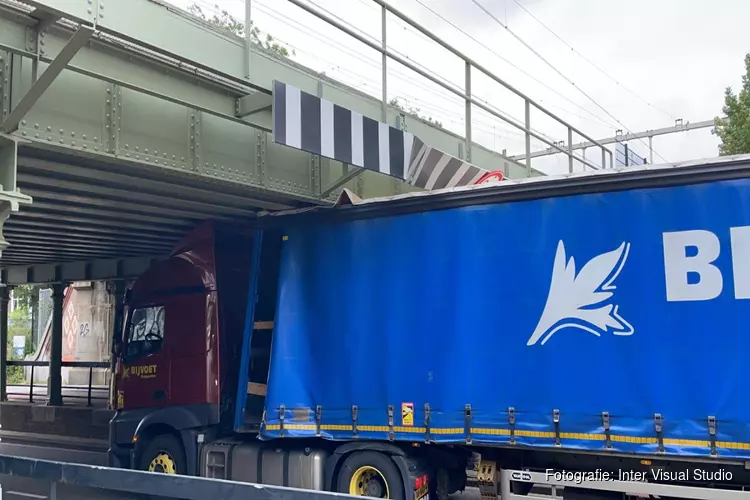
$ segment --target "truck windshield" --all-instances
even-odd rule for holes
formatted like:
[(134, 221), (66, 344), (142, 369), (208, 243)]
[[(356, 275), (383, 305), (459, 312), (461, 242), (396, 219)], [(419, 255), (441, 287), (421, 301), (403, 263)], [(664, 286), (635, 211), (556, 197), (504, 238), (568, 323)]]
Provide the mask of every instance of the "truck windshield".
[(136, 308), (131, 313), (127, 331), (127, 345), (125, 355), (128, 359), (154, 353), (161, 349), (164, 336), (165, 310), (164, 306), (158, 305)]

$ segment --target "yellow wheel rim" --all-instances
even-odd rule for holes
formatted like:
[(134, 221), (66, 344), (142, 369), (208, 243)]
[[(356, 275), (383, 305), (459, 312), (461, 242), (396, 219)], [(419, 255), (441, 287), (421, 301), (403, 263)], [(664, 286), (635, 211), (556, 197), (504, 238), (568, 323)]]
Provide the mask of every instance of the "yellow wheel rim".
[(148, 467), (148, 471), (152, 472), (156, 472), (170, 474), (175, 474), (177, 473), (174, 459), (166, 452), (162, 451), (153, 458)]
[(388, 484), (383, 474), (377, 469), (371, 466), (363, 466), (355, 471), (350, 481), (349, 495), (364, 496), (389, 499), (390, 497)]

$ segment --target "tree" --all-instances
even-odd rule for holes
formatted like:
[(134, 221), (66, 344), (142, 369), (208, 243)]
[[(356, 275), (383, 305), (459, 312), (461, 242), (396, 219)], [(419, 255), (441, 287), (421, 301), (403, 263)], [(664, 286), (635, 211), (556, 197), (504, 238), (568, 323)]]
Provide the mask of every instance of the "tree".
[[(225, 31), (227, 31), (241, 37), (245, 37), (245, 27), (244, 23), (230, 14), (225, 10), (220, 9), (218, 5), (214, 5), (216, 11), (220, 11), (220, 15), (214, 14), (210, 19), (198, 4), (193, 4), (186, 9), (192, 14), (204, 20)], [(261, 40), (261, 31), (251, 20), (250, 34), (252, 42), (278, 55), (285, 57), (289, 57), (290, 53), (288, 49), (277, 42), (270, 34), (266, 34), (263, 40)], [(296, 56), (296, 52), (292, 50), (291, 54)]]
[[(32, 332), (29, 308), (20, 306), (9, 313), (8, 318), (8, 340), (7, 338), (8, 359), (21, 360), (27, 355), (34, 351), (32, 343)], [(10, 366), (6, 368), (7, 369), (7, 384), (25, 384), (24, 367), (16, 366)], [(17, 356), (13, 349), (13, 338), (17, 336), (21, 336), (25, 337), (25, 348), (22, 356)]]
[(38, 297), (38, 288), (33, 285), (20, 285), (14, 287), (12, 292), (14, 299), (16, 299), (18, 306), (24, 308), (28, 309), (32, 306), (34, 301), (34, 297)]
[(745, 72), (742, 78), (742, 87), (738, 95), (734, 94), (731, 87), (726, 87), (723, 111), (725, 118), (714, 118), (715, 127), (713, 133), (719, 136), (721, 142), (719, 149), (719, 155), (730, 155), (750, 153), (750, 52), (744, 58)]
[(27, 285), (15, 286), (12, 291), (13, 297), (16, 300), (17, 308), (26, 311), (32, 332), (36, 330), (37, 324), (39, 317), (39, 293), (40, 287), (35, 285)]
[(425, 116), (419, 114), (420, 108), (415, 108), (408, 105), (404, 106), (399, 102), (398, 98), (393, 98), (389, 103), (389, 105), (395, 108), (404, 113), (418, 118), (426, 121), (436, 126), (441, 128), (443, 127), (442, 123), (436, 120), (431, 117)]

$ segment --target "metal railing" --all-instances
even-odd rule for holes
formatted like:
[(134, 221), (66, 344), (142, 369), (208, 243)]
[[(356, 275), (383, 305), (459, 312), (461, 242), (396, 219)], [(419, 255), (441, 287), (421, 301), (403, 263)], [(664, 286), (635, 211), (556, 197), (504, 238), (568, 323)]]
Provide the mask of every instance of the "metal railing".
[[(110, 369), (110, 362), (92, 362), (62, 361), (62, 367), (79, 368), (88, 368), (88, 382), (85, 386), (75, 385), (62, 385), (63, 399), (85, 399), (88, 407), (93, 406), (93, 400), (106, 401), (109, 399), (108, 386), (93, 385), (94, 369), (102, 369), (106, 371)], [(34, 375), (35, 367), (49, 367), (49, 363), (45, 361), (11, 360), (6, 360), (6, 367), (31, 367), (30, 375), (28, 380), (28, 391), (23, 393), (15, 393), (7, 392), (8, 396), (17, 395), (28, 395), (28, 402), (34, 403), (34, 388), (47, 388), (46, 384), (34, 384)], [(68, 392), (80, 390), (86, 390), (86, 395), (70, 394), (65, 394), (66, 388)], [(102, 390), (107, 394), (104, 396), (94, 394), (94, 390), (100, 391)], [(7, 376), (3, 382), (7, 385)], [(11, 384), (26, 386), (27, 384)]]
[(224, 480), (156, 473), (19, 457), (0, 455), (0, 482), (4, 498), (47, 498), (56, 500), (90, 498), (100, 500), (108, 498), (123, 498), (122, 493), (129, 494), (127, 498), (175, 498), (191, 500), (204, 500), (208, 498), (227, 500), (327, 500), (355, 498), (344, 494)]
[[(46, 460), (0, 455), (0, 483), (4, 496), (30, 498), (69, 499), (94, 498), (98, 499), (121, 498), (123, 493), (151, 498), (173, 498), (202, 500), (206, 498), (220, 498), (224, 500), (330, 500), (336, 498), (355, 498), (346, 494), (198, 477), (182, 476)], [(603, 492), (615, 492), (629, 495), (711, 500), (750, 500), (750, 492), (711, 487), (686, 486), (637, 481), (570, 479), (561, 471), (534, 472), (502, 469), (494, 473), (496, 491), (482, 491), (482, 498), (498, 497), (502, 500), (523, 500), (531, 498), (558, 498), (557, 489), (562, 487), (567, 491), (578, 488)], [(525, 495), (512, 493), (511, 482), (532, 483), (552, 490), (552, 495), (529, 494)]]
[[(609, 159), (609, 165), (613, 166), (613, 152), (603, 144), (566, 121), (452, 46), (383, 0), (371, 0), (380, 6), (382, 14), (382, 43), (376, 43), (301, 0), (289, 0), (291, 3), (377, 51), (382, 55), (382, 103), (383, 114), (388, 109), (387, 94), (388, 85), (387, 63), (390, 58), (465, 101), (466, 127), (464, 135), (467, 161), (471, 161), (472, 135), (471, 111), (473, 105), (521, 131), (525, 137), (525, 166), (528, 177), (532, 174), (531, 161), (537, 154), (531, 152), (531, 137), (535, 138), (555, 150), (568, 156), (571, 172), (575, 161), (596, 170), (601, 167), (574, 153), (573, 144), (573, 132), (592, 143), (591, 147), (601, 149), (602, 167), (607, 166), (607, 155)], [(387, 13), (400, 19), (463, 61), (466, 69), (464, 89), (460, 89), (435, 76), (389, 48), (387, 44)], [(246, 81), (158, 47), (148, 45), (147, 52), (138, 56), (167, 64), (179, 72), (188, 72), (209, 80), (241, 94), (245, 91), (238, 88), (247, 85)], [(472, 93), (472, 69), (477, 70), (524, 101), (525, 117), (523, 122), (507, 115), (479, 100)], [(67, 70), (116, 85), (136, 92), (260, 130), (268, 130), (257, 124), (212, 108), (144, 88), (116, 78), (68, 64)], [(554, 140), (534, 130), (531, 123), (531, 109), (536, 109), (567, 130), (567, 143)], [(0, 44), (0, 49), (29, 58), (33, 61), (52, 63), (52, 58), (5, 44)], [(101, 41), (123, 43), (115, 31), (97, 26), (97, 38)], [(65, 21), (65, 26), (69, 28), (76, 23), (85, 23), (85, 21), (65, 12), (63, 16), (74, 22)], [(251, 0), (245, 0), (246, 10), (246, 20), (250, 18)], [(250, 59), (252, 44), (246, 43), (246, 64)], [(503, 155), (506, 160), (517, 165), (516, 157)], [(0, 0), (0, 4), (8, 4), (17, 8), (19, 4), (11, 3), (7, 0)]]
[[(569, 160), (569, 171), (573, 172), (574, 160), (594, 169), (606, 168), (608, 156), (610, 166), (614, 165), (612, 151), (604, 145), (546, 108), (468, 56), (456, 49), (429, 30), (383, 0), (371, 0), (381, 6), (381, 44), (376, 43), (301, 0), (288, 0), (293, 4), (327, 23), (380, 53), (382, 57), (381, 67), (382, 85), (382, 104), (384, 117), (388, 106), (387, 89), (387, 60), (390, 58), (464, 100), (465, 104), (465, 122), (466, 159), (471, 162), (472, 129), (471, 110), (473, 105), (523, 132), (525, 136), (525, 155), (510, 158), (515, 159), (524, 158), (527, 176), (531, 176), (531, 137), (535, 138), (555, 150), (568, 156)], [(430, 73), (388, 48), (387, 39), (387, 16), (388, 12), (397, 17), (463, 61), (465, 65), (465, 89), (461, 90)], [(472, 95), (471, 84), (472, 69), (477, 70), (517, 96), (524, 100), (525, 118), (523, 123), (498, 111), (478, 100)], [(555, 141), (533, 130), (531, 124), (531, 108), (536, 109), (567, 129), (567, 144)], [(601, 167), (574, 153), (573, 144), (573, 136), (574, 132), (601, 150)], [(249, 21), (252, 0), (245, 0), (246, 13), (245, 18)]]

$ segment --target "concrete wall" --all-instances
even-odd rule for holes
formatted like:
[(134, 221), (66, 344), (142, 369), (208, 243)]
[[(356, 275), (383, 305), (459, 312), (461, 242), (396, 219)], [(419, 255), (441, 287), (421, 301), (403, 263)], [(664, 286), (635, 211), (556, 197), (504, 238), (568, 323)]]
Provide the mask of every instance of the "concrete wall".
[[(114, 310), (112, 298), (106, 287), (106, 282), (98, 281), (96, 282), (77, 282), (68, 287), (65, 295), (70, 295), (63, 313), (63, 361), (80, 361), (95, 362), (108, 361), (110, 357)], [(89, 368), (62, 367), (63, 385), (88, 385)], [(49, 361), (49, 337), (51, 326), (51, 317), (46, 326), (45, 332), (36, 353), (27, 359), (41, 361)], [(43, 385), (47, 383), (48, 367), (34, 367), (34, 383)], [(107, 385), (110, 377), (101, 369), (94, 369), (93, 385)], [(25, 368), (26, 379), (30, 380), (31, 372), (30, 368)]]

